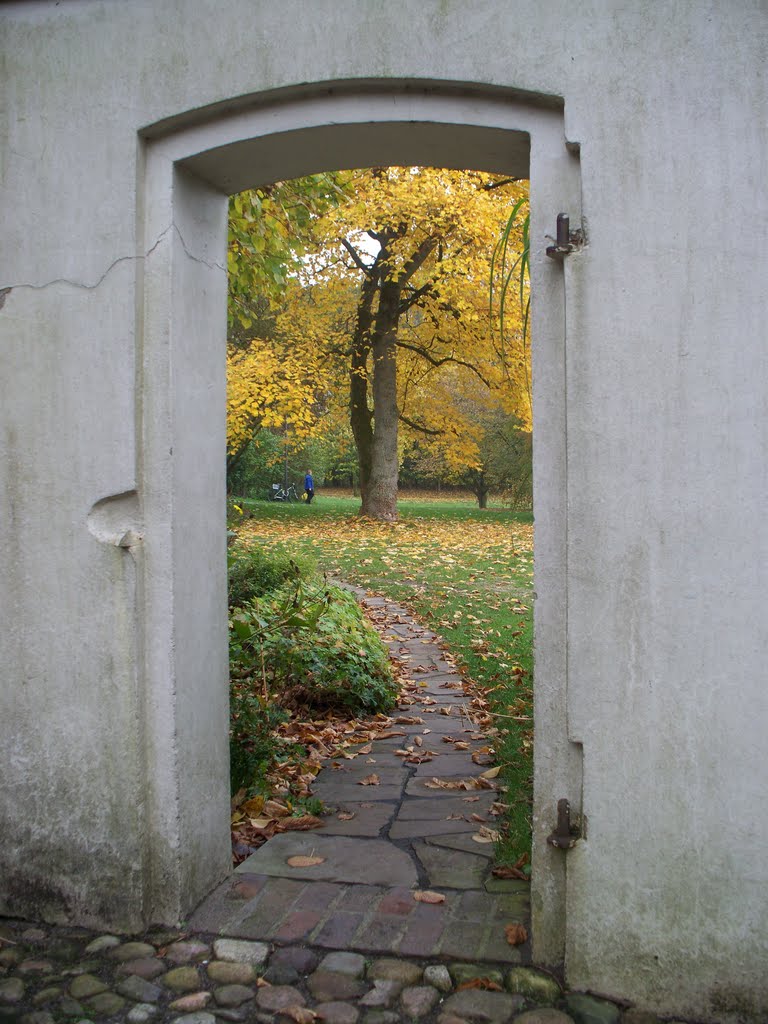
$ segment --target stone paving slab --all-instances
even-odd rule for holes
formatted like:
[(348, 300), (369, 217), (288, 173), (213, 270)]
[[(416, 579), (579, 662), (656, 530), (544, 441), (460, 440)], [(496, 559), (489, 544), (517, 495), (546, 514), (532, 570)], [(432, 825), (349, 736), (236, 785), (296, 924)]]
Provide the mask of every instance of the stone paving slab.
[(313, 794), (325, 804), (334, 807), (347, 802), (353, 802), (360, 799), (362, 793), (368, 802), (380, 801), (387, 802), (399, 801), (402, 795), (402, 785), (383, 785), (362, 787), (354, 782), (338, 783), (318, 779), (313, 783), (312, 790)]
[(459, 793), (453, 792), (443, 795), (441, 799), (410, 797), (405, 798), (400, 808), (398, 816), (399, 820), (420, 820), (424, 821), (441, 820), (455, 814), (463, 815), (468, 817), (475, 813), (486, 816), (496, 796), (496, 792), (486, 791), (469, 793)]
[(431, 761), (424, 761), (415, 767), (415, 776), (424, 776), (453, 777), (461, 775), (472, 775), (479, 774), (491, 767), (491, 763), (478, 765), (471, 758), (471, 752), (452, 752), (448, 746), (444, 752), (440, 751)]
[(362, 786), (358, 793), (372, 787), (362, 785), (363, 780), (375, 774), (380, 779), (380, 785), (400, 786), (403, 780), (402, 766), (390, 755), (373, 759), (368, 759), (363, 763), (352, 761), (347, 761), (337, 768), (327, 769), (318, 777), (318, 782), (327, 785), (356, 783)]
[[(440, 773), (434, 770), (430, 773), (414, 776), (408, 780), (405, 791), (407, 796), (428, 797), (435, 798), (435, 794), (444, 793), (473, 795), (485, 791), (482, 787), (473, 788), (474, 780), (481, 775), (482, 769), (473, 765), (473, 770), (453, 776)], [(456, 784), (458, 788), (452, 789), (436, 789), (426, 785), (434, 778), (449, 784)], [(469, 787), (465, 790), (458, 785), (464, 781)]]
[(414, 852), (427, 874), (429, 889), (477, 889), (482, 888), (488, 869), (488, 861), (481, 855), (443, 848), (422, 841), (413, 843)]
[[(362, 802), (349, 801), (345, 803), (340, 803), (334, 813), (324, 816), (323, 835), (332, 835), (365, 836), (375, 837), (379, 836), (381, 829), (391, 821), (394, 816), (397, 805), (395, 803), (366, 801)], [(350, 819), (339, 818), (339, 813), (355, 815)]]
[(394, 840), (408, 838), (419, 838), (434, 837), (449, 834), (473, 832), (477, 830), (478, 825), (462, 820), (452, 820), (434, 820), (427, 822), (416, 820), (399, 820), (392, 825), (389, 832), (389, 837)]
[[(275, 836), (242, 863), (235, 871), (263, 874), (285, 878), (372, 884), (416, 885), (418, 878), (414, 865), (410, 857), (391, 843), (381, 840), (329, 835), (312, 832), (290, 832)], [(310, 866), (290, 866), (288, 860), (297, 857), (322, 857), (324, 862)]]
[(425, 837), (425, 842), (431, 845), (472, 854), (490, 859), (494, 858), (494, 843), (479, 843), (472, 839), (479, 827), (479, 823), (472, 823), (470, 830), (454, 833), (436, 833)]
[(442, 715), (425, 711), (419, 715), (423, 720), (419, 723), (409, 726), (397, 727), (408, 730), (409, 735), (421, 735), (427, 743), (427, 736), (431, 734), (439, 737), (443, 735), (458, 735), (462, 740), (466, 740), (469, 734), (477, 732), (477, 728), (468, 717), (455, 712), (450, 715)]

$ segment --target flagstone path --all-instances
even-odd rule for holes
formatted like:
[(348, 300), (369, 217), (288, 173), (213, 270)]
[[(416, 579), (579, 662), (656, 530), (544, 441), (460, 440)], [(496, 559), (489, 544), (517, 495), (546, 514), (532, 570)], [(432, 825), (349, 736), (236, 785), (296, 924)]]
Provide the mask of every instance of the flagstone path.
[[(459, 673), (430, 631), (419, 625), (398, 604), (351, 587), (371, 614), (384, 622), (384, 640), (411, 682), (391, 733), (371, 744), (370, 754), (324, 764), (312, 791), (331, 812), (320, 830), (279, 834), (255, 852), (196, 910), (189, 923), (193, 929), (227, 936), (280, 943), (302, 942), (332, 950), (440, 957), (471, 957), (474, 961), (510, 964), (530, 961), (528, 944), (509, 945), (504, 928), (515, 923), (526, 925), (529, 907), (527, 882), (492, 878), (491, 867), (494, 846), (481, 829), (493, 829), (492, 805), (498, 797), (494, 783), (481, 777), (491, 763), (485, 752), (487, 741), (474, 723)], [(428, 891), (443, 895), (443, 903), (420, 902), (413, 894)], [(296, 856), (318, 862), (292, 867), (291, 862)]]

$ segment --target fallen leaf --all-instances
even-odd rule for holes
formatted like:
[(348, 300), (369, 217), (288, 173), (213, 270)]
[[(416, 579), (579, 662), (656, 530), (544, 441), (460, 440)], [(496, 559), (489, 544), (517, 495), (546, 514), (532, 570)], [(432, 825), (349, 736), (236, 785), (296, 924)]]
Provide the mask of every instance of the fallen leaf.
[(280, 820), (278, 824), (277, 831), (302, 831), (309, 830), (323, 826), (324, 822), (319, 818), (313, 815), (301, 815), (303, 816), (292, 817)]
[(478, 843), (485, 844), (492, 843), (494, 840), (489, 836), (485, 835), (481, 833), (474, 833), (471, 838)]
[(339, 812), (337, 815), (337, 819), (342, 821), (346, 821), (351, 820), (356, 817), (355, 813), (349, 812)]
[(497, 866), (492, 869), (493, 876), (502, 879), (517, 879), (527, 881), (529, 877), (516, 867), (503, 865), (501, 866)]
[(372, 746), (370, 743), (358, 749), (357, 753), (363, 755), (371, 754)]
[(414, 737), (414, 744), (419, 747), (423, 745), (423, 740), (421, 736), (418, 735)]
[(502, 767), (498, 765), (481, 774), (480, 778), (487, 779), (493, 779), (497, 777)]
[(258, 818), (260, 816), (265, 804), (265, 800), (264, 796), (256, 796), (242, 804), (242, 810), (250, 817)]
[(432, 904), (437, 904), (445, 902), (446, 896), (443, 894), (428, 890), (417, 890), (413, 892), (413, 898), (418, 902)]
[(286, 862), (289, 866), (302, 868), (315, 866), (324, 862), (326, 858), (312, 855), (295, 855), (288, 858)]
[(263, 806), (263, 811), (266, 816), (273, 817), (284, 817), (289, 815), (290, 811), (288, 807), (278, 801), (272, 800), (267, 800)]
[(357, 784), (366, 786), (371, 785), (379, 785), (380, 781), (378, 775), (373, 773), (360, 780)]
[(528, 938), (528, 934), (526, 928), (521, 924), (510, 924), (505, 927), (505, 936), (506, 940), (510, 945), (514, 946), (522, 944), (526, 942)]

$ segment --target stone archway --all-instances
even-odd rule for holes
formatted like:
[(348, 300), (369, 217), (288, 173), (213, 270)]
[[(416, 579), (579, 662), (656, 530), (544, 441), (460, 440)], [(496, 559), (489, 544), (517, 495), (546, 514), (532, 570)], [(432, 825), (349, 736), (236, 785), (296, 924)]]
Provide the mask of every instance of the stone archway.
[(143, 176), (139, 183), (144, 260), (140, 284), (139, 429), (140, 440), (139, 499), (144, 540), (140, 560), (142, 624), (141, 669), (148, 825), (145, 851), (143, 909), (144, 920), (177, 921), (228, 873), (227, 662), (224, 505), (226, 238), (227, 195), (253, 185), (328, 169), (401, 163), (479, 169), (531, 177), (535, 246), (532, 255), (534, 346), (535, 485), (537, 509), (537, 751), (535, 825), (534, 942), (537, 961), (561, 961), (564, 941), (565, 869), (562, 856), (547, 849), (544, 838), (553, 827), (556, 799), (566, 796), (580, 808), (581, 769), (578, 749), (568, 741), (565, 657), (566, 581), (565, 334), (562, 269), (544, 258), (545, 232), (552, 232), (558, 210), (568, 210), (574, 223), (580, 218), (578, 161), (565, 142), (560, 100), (474, 86), (392, 81), (325, 84), (240, 100), (232, 107), (199, 111), (149, 127), (142, 134)]

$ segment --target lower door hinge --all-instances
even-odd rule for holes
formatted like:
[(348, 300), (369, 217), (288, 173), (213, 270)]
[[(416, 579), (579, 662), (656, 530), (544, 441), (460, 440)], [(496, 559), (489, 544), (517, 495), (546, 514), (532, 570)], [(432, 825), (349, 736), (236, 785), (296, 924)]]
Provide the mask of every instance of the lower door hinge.
[(570, 806), (568, 799), (559, 799), (557, 806), (557, 824), (555, 830), (547, 838), (547, 843), (559, 849), (566, 850), (574, 847), (576, 843), (583, 836), (579, 823), (571, 821)]

